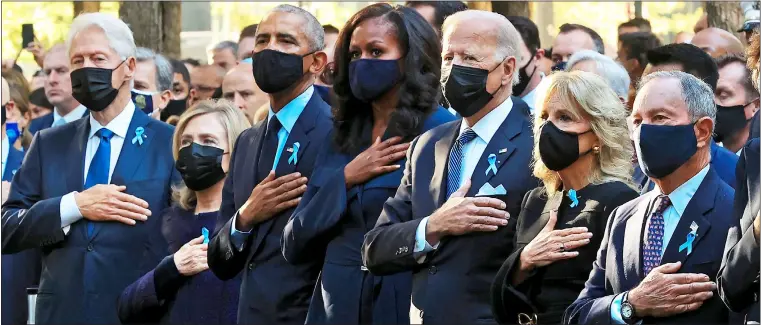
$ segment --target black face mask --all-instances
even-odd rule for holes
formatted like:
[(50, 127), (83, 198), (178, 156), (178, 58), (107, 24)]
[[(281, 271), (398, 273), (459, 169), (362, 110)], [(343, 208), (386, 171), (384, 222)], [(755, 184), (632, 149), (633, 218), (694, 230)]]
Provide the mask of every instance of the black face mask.
[[(487, 78), (491, 71), (475, 68), (457, 65), (453, 65), (451, 72), (445, 85), (445, 97), (455, 111), (463, 117), (469, 117), (475, 114), (479, 111), (493, 98), (493, 94), (489, 93), (486, 89)], [(493, 71), (503, 65), (500, 63)]]
[(545, 166), (552, 171), (560, 171), (570, 166), (581, 157), (592, 151), (592, 148), (581, 154), (579, 152), (579, 136), (591, 132), (591, 129), (585, 132), (576, 134), (564, 131), (558, 128), (555, 124), (550, 121), (546, 121), (542, 127), (538, 143), (540, 156)]
[(636, 153), (639, 159), (639, 164), (643, 172), (648, 176), (659, 179), (671, 174), (689, 160), (697, 151), (697, 139), (694, 132), (694, 123), (692, 124), (671, 126), (667, 125), (659, 125), (643, 124), (640, 126), (639, 137), (635, 142)]
[(530, 76), (527, 74), (526, 69), (530, 63), (534, 60), (534, 55), (532, 55), (531, 60), (527, 62), (525, 66), (519, 69), (519, 83), (513, 86), (513, 95), (520, 96), (525, 90), (529, 84), (531, 79), (538, 69), (534, 65), (534, 69)]
[(195, 143), (180, 149), (176, 163), (176, 168), (180, 173), (187, 187), (194, 191), (202, 191), (216, 184), (225, 178), (226, 174), (223, 169), (221, 164), (224, 151), (218, 147), (200, 145)]
[(253, 54), (253, 72), (255, 80), (260, 89), (269, 94), (277, 93), (285, 90), (293, 85), (301, 79), (304, 75), (303, 66), (303, 57), (313, 54), (313, 52), (303, 56), (291, 54), (268, 49)]
[(568, 62), (558, 62), (558, 63), (552, 66), (551, 70), (554, 71), (564, 71), (566, 67), (567, 63)]
[(186, 109), (187, 105), (187, 97), (186, 99), (176, 100), (170, 100), (165, 109), (161, 111), (160, 120), (165, 121), (170, 117), (174, 115), (179, 116), (183, 114)]
[(714, 140), (717, 142), (721, 142), (728, 137), (733, 135), (747, 125), (750, 120), (745, 118), (745, 107), (751, 103), (745, 105), (723, 106), (717, 104), (716, 123), (714, 131)]
[(2, 114), (1, 118), (1, 122), (0, 124), (5, 124), (6, 120), (6, 105), (8, 104), (3, 104), (2, 107), (2, 109), (0, 113)]
[(112, 103), (118, 94), (118, 90), (113, 87), (112, 82), (112, 75), (113, 71), (120, 67), (126, 60), (120, 63), (116, 68), (110, 69), (91, 67), (80, 68), (71, 72), (70, 74), (72, 86), (72, 94), (75, 99), (90, 110), (96, 112), (102, 111)]

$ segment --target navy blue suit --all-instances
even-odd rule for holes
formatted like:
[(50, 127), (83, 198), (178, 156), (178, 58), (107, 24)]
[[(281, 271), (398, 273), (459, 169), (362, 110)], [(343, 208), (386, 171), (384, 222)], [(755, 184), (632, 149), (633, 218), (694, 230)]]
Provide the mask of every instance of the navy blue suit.
[[(287, 262), (282, 255), (280, 243), (283, 230), (294, 209), (289, 209), (254, 227), (240, 252), (231, 241), (231, 230), (233, 226), (233, 217), (250, 196), (254, 188), (267, 175), (257, 175), (256, 163), (271, 164), (275, 157), (262, 155), (262, 145), (267, 125), (265, 120), (244, 131), (239, 137), (231, 158), (230, 166), (224, 187), (222, 203), (216, 232), (209, 245), (209, 267), (222, 280), (231, 279), (243, 270), (238, 316), (238, 324), (304, 324), (312, 292), (322, 265), (321, 261), (312, 261), (293, 265)], [(315, 91), (287, 137), (285, 148), (291, 148), (296, 141), (300, 143), (297, 164), (288, 164), (289, 157), (284, 150), (275, 170), (277, 178), (297, 171), (306, 177), (311, 177), (317, 156), (322, 149), (332, 128), (330, 108)]]
[[(447, 186), (447, 169), (450, 151), (458, 135), (462, 120), (447, 123), (431, 130), (418, 137), (411, 145), (401, 183), (394, 197), (386, 201), (376, 227), (366, 235), (363, 245), (363, 262), (374, 275), (385, 275), (413, 271), (413, 286), (412, 303), (423, 312), (423, 323), (449, 323), (454, 324), (495, 323), (491, 308), (490, 286), (501, 265), (512, 251), (515, 222), (524, 195), (530, 190), (538, 186), (538, 181), (532, 176), (530, 167), (533, 147), (533, 138), (527, 105), (517, 97), (512, 97), (513, 107), (506, 119), (501, 124), (479, 159), (471, 179), (472, 185), (466, 196), (473, 197), (487, 181), (493, 188), (501, 185), (505, 188), (507, 209), (513, 217), (506, 226), (494, 232), (478, 232), (443, 238), (438, 249), (428, 254), (426, 260), (420, 265), (414, 256), (416, 230), (422, 219), (429, 216), (446, 202)], [(491, 154), (497, 154), (497, 173), (484, 174), (489, 165), (487, 157)]]
[[(124, 144), (111, 179), (111, 184), (126, 185), (127, 193), (147, 201), (153, 216), (133, 226), (115, 222), (96, 222), (91, 236), (87, 236), (87, 222), (83, 219), (72, 224), (66, 236), (61, 228), (60, 205), (62, 196), (71, 192), (83, 190), (85, 152), (90, 126), (89, 119), (81, 119), (56, 128), (45, 130), (37, 134), (12, 185), (8, 201), (2, 208), (2, 253), (14, 253), (33, 248), (42, 248), (42, 274), (37, 298), (36, 319), (39, 324), (59, 323), (66, 324), (118, 324), (116, 301), (125, 287), (154, 267), (168, 252), (160, 231), (160, 212), (169, 204), (172, 181), (179, 180), (172, 155), (172, 140), (173, 127), (150, 118), (139, 110), (135, 110)], [(145, 137), (142, 145), (132, 144), (131, 139), (137, 127), (143, 127)]]
[[(611, 304), (616, 295), (635, 288), (644, 278), (642, 251), (642, 240), (651, 206), (659, 192), (652, 191), (621, 206), (614, 211), (608, 221), (604, 237), (585, 288), (574, 303), (565, 311), (564, 324), (611, 324)], [(661, 260), (661, 264), (682, 262), (679, 273), (706, 273), (714, 282), (722, 260), (724, 244), (729, 230), (737, 226), (737, 221), (732, 214), (734, 190), (721, 180), (712, 166), (687, 205), (666, 248)], [(728, 323), (728, 312), (717, 293), (697, 310), (665, 318), (644, 318), (643, 323), (668, 323), (699, 324)], [(693, 252), (688, 255), (686, 251), (679, 252), (679, 248), (694, 221), (698, 226), (697, 235), (693, 243)]]
[[(38, 131), (52, 127), (52, 125), (54, 122), (54, 113), (50, 113), (43, 116), (34, 119), (30, 122), (29, 127), (29, 132), (34, 136)], [(89, 115), (89, 110), (85, 110), (85, 112), (81, 117), (85, 117)]]
[[(402, 177), (402, 169), (376, 177), (366, 182), (347, 189), (344, 174), (344, 166), (357, 156), (339, 152), (335, 145), (332, 143), (323, 147), (307, 190), (283, 233), (282, 246), (283, 255), (289, 262), (296, 263), (312, 260), (320, 261), (324, 253), (325, 259), (320, 277), (313, 293), (307, 320), (307, 324), (368, 324), (410, 324), (409, 316), (411, 285), (411, 272), (406, 272), (378, 278), (362, 269), (361, 247), (365, 234), (374, 227), (385, 201), (396, 192)], [(422, 125), (422, 132), (455, 119), (446, 109), (439, 107), (430, 114)], [(365, 138), (369, 140), (372, 125), (367, 122)]]
[[(2, 278), (2, 318), (0, 323), (5, 324), (26, 324), (27, 320), (27, 298), (26, 289), (30, 287), (36, 287), (39, 282), (40, 270), (40, 253), (38, 249), (30, 249), (14, 254), (2, 254), (2, 270), (0, 274)], [(2, 181), (11, 181), (13, 177), (21, 166), (24, 156), (22, 152), (10, 145)]]

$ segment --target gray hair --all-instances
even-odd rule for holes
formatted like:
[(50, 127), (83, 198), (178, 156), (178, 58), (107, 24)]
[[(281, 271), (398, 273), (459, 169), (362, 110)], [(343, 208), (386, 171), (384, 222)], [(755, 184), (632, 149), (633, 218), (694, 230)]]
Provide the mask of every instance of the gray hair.
[(136, 47), (132, 31), (122, 20), (105, 13), (87, 13), (77, 16), (72, 23), (66, 41), (67, 54), (70, 55), (71, 51), (71, 43), (74, 37), (83, 31), (93, 26), (102, 30), (109, 43), (110, 48), (116, 52), (120, 56), (122, 60), (135, 56)]
[(658, 71), (650, 74), (642, 78), (638, 86), (638, 93), (647, 83), (656, 79), (676, 79), (680, 82), (681, 88), (681, 95), (687, 107), (691, 122), (696, 122), (699, 118), (708, 117), (715, 122), (716, 116), (716, 106), (714, 100), (714, 96), (713, 92), (708, 84), (693, 75), (679, 71)]
[(140, 47), (136, 49), (136, 58), (137, 62), (153, 62), (156, 70), (156, 86), (158, 91), (161, 92), (172, 89), (173, 79), (173, 68), (170, 62), (163, 55), (155, 53), (153, 50), (146, 48)]
[(238, 49), (238, 45), (236, 42), (232, 41), (225, 41), (218, 43), (213, 49), (214, 52), (219, 51), (227, 49), (231, 50), (233, 54), (237, 56)]
[(302, 31), (306, 36), (308, 42), (310, 52), (314, 52), (323, 50), (325, 46), (324, 40), (325, 36), (324, 29), (318, 20), (309, 12), (299, 7), (286, 4), (281, 4), (272, 9), (269, 13), (282, 12), (294, 14), (301, 16), (307, 22), (302, 27)]
[(596, 64), (596, 73), (602, 77), (618, 96), (625, 99), (628, 98), (628, 93), (631, 81), (627, 71), (618, 63), (612, 59), (604, 55), (592, 50), (582, 50), (575, 53), (570, 57), (565, 70), (570, 72), (577, 63), (593, 60)]

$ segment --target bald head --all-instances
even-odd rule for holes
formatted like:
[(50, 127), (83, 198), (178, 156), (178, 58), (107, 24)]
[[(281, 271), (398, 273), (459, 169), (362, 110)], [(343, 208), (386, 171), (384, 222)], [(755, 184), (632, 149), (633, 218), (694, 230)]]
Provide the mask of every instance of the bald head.
[(702, 30), (695, 35), (691, 42), (696, 46), (703, 50), (714, 58), (717, 58), (726, 54), (743, 54), (743, 46), (741, 41), (731, 33), (722, 29), (711, 27)]
[(232, 102), (248, 116), (253, 117), (258, 109), (263, 105), (267, 103), (269, 99), (268, 95), (261, 90), (257, 85), (254, 79), (252, 65), (247, 63), (239, 63), (226, 74), (222, 83), (223, 98)]
[(225, 71), (217, 65), (203, 65), (195, 68), (190, 72), (192, 84), (191, 96), (193, 101), (210, 99), (217, 88), (221, 87), (222, 81), (225, 75)]

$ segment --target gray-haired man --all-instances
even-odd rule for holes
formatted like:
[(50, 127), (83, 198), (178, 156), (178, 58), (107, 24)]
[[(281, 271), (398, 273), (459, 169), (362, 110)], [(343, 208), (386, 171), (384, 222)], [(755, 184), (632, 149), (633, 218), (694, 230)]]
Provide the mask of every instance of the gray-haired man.
[(173, 69), (171, 63), (162, 55), (156, 53), (151, 49), (139, 47), (136, 51), (136, 70), (134, 80), (134, 85), (132, 91), (132, 98), (136, 107), (152, 117), (158, 119), (162, 110), (166, 107), (172, 97), (171, 89), (173, 80)]
[(237, 60), (238, 44), (232, 41), (223, 41), (215, 46), (212, 51), (213, 55), (213, 64), (218, 66), (226, 72), (233, 68), (237, 64)]

